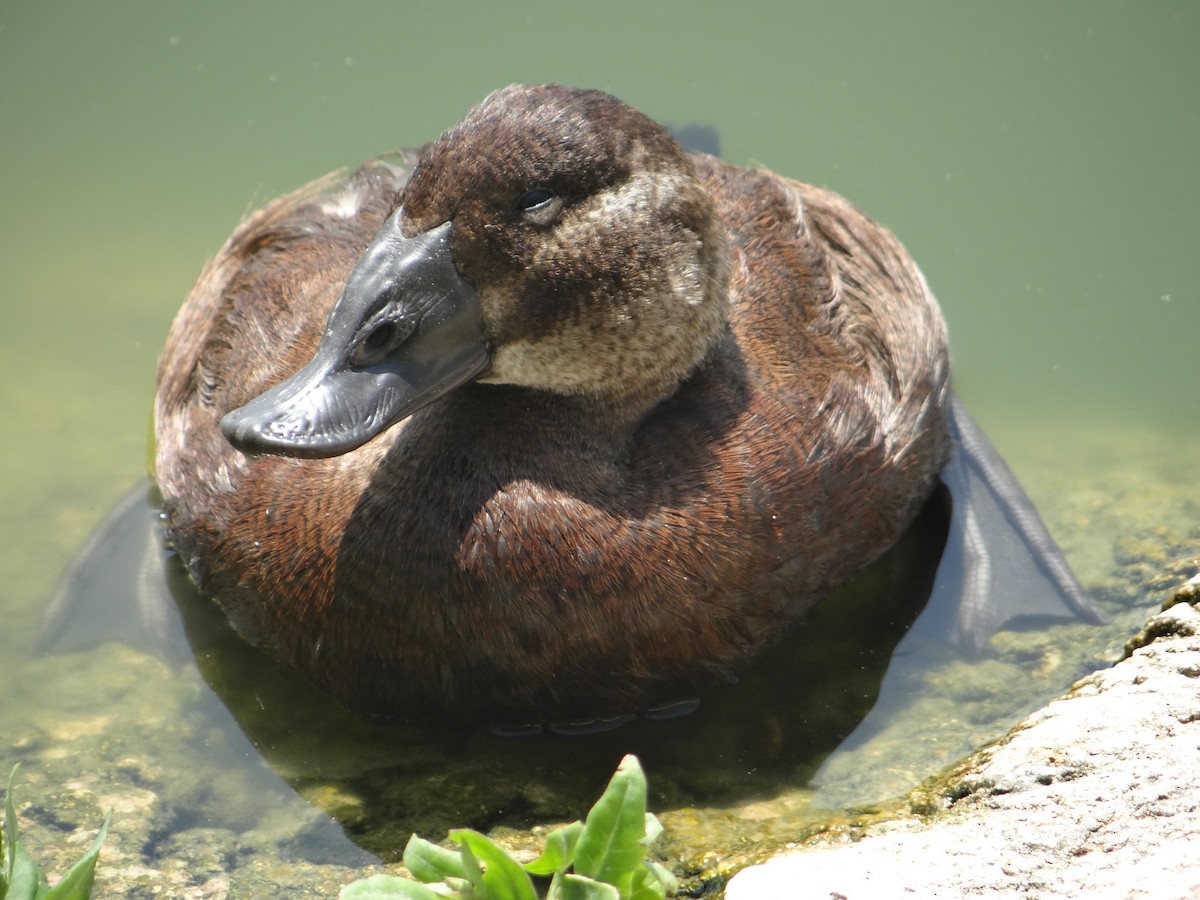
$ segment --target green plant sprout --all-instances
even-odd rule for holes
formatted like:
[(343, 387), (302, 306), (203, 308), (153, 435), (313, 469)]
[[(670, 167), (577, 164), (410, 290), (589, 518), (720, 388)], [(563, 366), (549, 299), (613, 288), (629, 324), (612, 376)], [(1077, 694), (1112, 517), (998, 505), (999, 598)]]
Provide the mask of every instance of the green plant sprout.
[(415, 879), (380, 874), (350, 884), (339, 893), (340, 900), (442, 900), (446, 898), (471, 898), (475, 900), (537, 900), (539, 895), (531, 875), (549, 879), (546, 900), (659, 900), (677, 891), (677, 881), (665, 867), (646, 858), (646, 851), (663, 830), (656, 817), (646, 811), (646, 779), (636, 756), (625, 755), (603, 794), (582, 822), (576, 821), (551, 832), (539, 857), (523, 866), (485, 835), (467, 828), (448, 833), (459, 851), (445, 849), (413, 834), (404, 850), (403, 861)]
[(87, 900), (91, 895), (95, 866), (111, 820), (111, 811), (107, 814), (96, 838), (87, 852), (54, 887), (50, 887), (46, 876), (38, 868), (34, 860), (19, 841), (18, 823), (13, 800), (14, 780), (20, 764), (13, 766), (7, 784), (4, 827), (0, 839), (0, 855), (4, 860), (3, 870), (0, 874), (0, 900)]

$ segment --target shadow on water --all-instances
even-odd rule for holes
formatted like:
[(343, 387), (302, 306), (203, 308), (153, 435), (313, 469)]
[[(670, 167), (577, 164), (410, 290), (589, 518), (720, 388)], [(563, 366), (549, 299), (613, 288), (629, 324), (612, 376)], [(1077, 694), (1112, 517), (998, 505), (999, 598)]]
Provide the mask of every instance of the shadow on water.
[[(396, 858), (411, 832), (440, 837), (451, 827), (526, 829), (581, 816), (624, 753), (638, 753), (649, 775), (653, 808), (661, 812), (685, 808), (707, 809), (765, 800), (806, 785), (824, 760), (872, 708), (893, 651), (929, 597), (949, 521), (949, 497), (939, 490), (901, 541), (853, 582), (819, 605), (808, 619), (739, 678), (705, 693), (696, 712), (661, 721), (640, 719), (607, 732), (583, 735), (498, 736), (487, 732), (369, 721), (345, 710), (238, 638), (215, 605), (199, 595), (175, 560), (169, 566), (168, 581), (202, 675), (267, 762), (304, 797), (334, 815), (355, 843), (386, 860)], [(692, 838), (697, 846), (675, 848), (683, 858), (713, 850), (711, 834), (701, 827)]]

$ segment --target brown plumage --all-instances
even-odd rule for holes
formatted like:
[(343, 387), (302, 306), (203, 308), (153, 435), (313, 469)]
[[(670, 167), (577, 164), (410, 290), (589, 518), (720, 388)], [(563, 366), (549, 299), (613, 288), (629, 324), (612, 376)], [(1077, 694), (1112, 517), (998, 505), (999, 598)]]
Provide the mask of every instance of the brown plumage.
[[(888, 548), (928, 497), (950, 452), (946, 424), (948, 368), (943, 321), (916, 266), (892, 235), (832, 192), (683, 151), (661, 127), (608, 95), (543, 85), (499, 90), (422, 153), (386, 156), (278, 199), (246, 220), (203, 273), (174, 323), (160, 362), (156, 409), (157, 469), (171, 537), (199, 586), (214, 596), (240, 631), (353, 707), (367, 712), (493, 722), (572, 719), (634, 712), (688, 695), (744, 664), (817, 601)], [(422, 235), (448, 221), (453, 266), (479, 297), (488, 368), (355, 449), (325, 459), (241, 453), (218, 430), (222, 417), (308, 364), (353, 266), (391, 214), (399, 207), (404, 236)]]

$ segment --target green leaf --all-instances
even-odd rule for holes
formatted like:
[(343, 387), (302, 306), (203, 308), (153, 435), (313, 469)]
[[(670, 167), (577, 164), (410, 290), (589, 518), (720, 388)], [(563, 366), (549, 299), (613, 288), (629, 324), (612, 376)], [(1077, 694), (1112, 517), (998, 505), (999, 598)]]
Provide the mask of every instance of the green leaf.
[(35, 862), (22, 845), (10, 839), (10, 846), (14, 859), (5, 900), (35, 900), (42, 897), (49, 889), (47, 879), (38, 869)]
[(548, 835), (542, 852), (538, 858), (524, 866), (525, 870), (531, 874), (543, 876), (565, 871), (572, 864), (576, 844), (584, 826), (582, 822), (577, 821), (553, 831)]
[(464, 867), (464, 876), (470, 884), (472, 889), (483, 897), (487, 897), (486, 889), (483, 882), (483, 869), (478, 859), (468, 844), (463, 843), (455, 838), (455, 832), (451, 832), (450, 837), (459, 843)]
[(403, 863), (419, 881), (428, 883), (443, 881), (448, 877), (467, 878), (461, 854), (439, 846), (421, 838), (414, 834), (410, 837), (403, 854)]
[(628, 900), (657, 900), (675, 894), (678, 888), (678, 883), (673, 874), (660, 864), (650, 861), (645, 861), (642, 866), (634, 873)]
[(110, 809), (98, 833), (87, 853), (74, 865), (57, 885), (45, 895), (46, 900), (89, 900), (94, 878), (94, 871), (101, 848), (106, 838), (112, 814)]
[[(467, 869), (467, 876), (480, 894), (488, 900), (538, 900), (531, 879), (522, 867), (501, 848), (484, 835), (469, 829), (450, 831), (449, 837), (463, 848), (463, 856)], [(473, 876), (473, 871), (479, 871), (480, 863), (484, 867), (478, 881)]]
[(678, 892), (679, 886), (678, 878), (665, 866), (655, 861), (646, 861), (645, 864), (665, 887), (668, 896), (673, 896)]
[(19, 826), (13, 799), (14, 793), (13, 787), (16, 775), (20, 767), (18, 762), (10, 771), (7, 787), (5, 809), (5, 830), (7, 835), (5, 885), (4, 900), (36, 900), (44, 895), (49, 889), (47, 878), (39, 871), (35, 862), (19, 841)]
[(16, 774), (20, 767), (19, 762), (12, 767), (7, 783), (5, 811), (5, 825), (4, 830), (8, 840), (5, 879), (8, 884), (12, 883), (15, 864), (15, 853), (19, 837), (18, 832), (18, 826), (13, 799), (13, 787)]
[(621, 894), (616, 887), (582, 876), (571, 874), (566, 874), (561, 878), (556, 895), (548, 895), (548, 900), (620, 900)]
[(628, 755), (623, 759), (605, 791), (589, 813), (575, 849), (574, 872), (617, 887), (626, 896), (631, 888), (633, 874), (645, 856), (646, 846), (642, 843), (646, 834), (646, 784), (644, 775), (636, 756)]
[(660, 837), (664, 830), (663, 826), (656, 816), (652, 813), (647, 812), (645, 815), (645, 833), (641, 843), (648, 848)]
[(429, 888), (413, 880), (384, 874), (379, 874), (352, 883), (343, 888), (339, 893), (339, 900), (394, 900), (399, 897), (403, 900), (444, 900), (444, 898)]

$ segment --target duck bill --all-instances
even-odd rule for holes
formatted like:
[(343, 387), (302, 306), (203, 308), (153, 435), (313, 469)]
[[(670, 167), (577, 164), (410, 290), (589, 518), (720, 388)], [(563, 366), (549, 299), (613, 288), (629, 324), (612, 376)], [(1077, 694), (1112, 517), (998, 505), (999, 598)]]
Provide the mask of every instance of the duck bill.
[(229, 442), (244, 452), (310, 457), (334, 457), (359, 447), (394, 424), (485, 371), (490, 360), (483, 337), (479, 294), (457, 273), (449, 247), (450, 222), (411, 238), (401, 234), (399, 209), (387, 221), (357, 263), (333, 311), (313, 360), (296, 374), (223, 417), (220, 428)]

